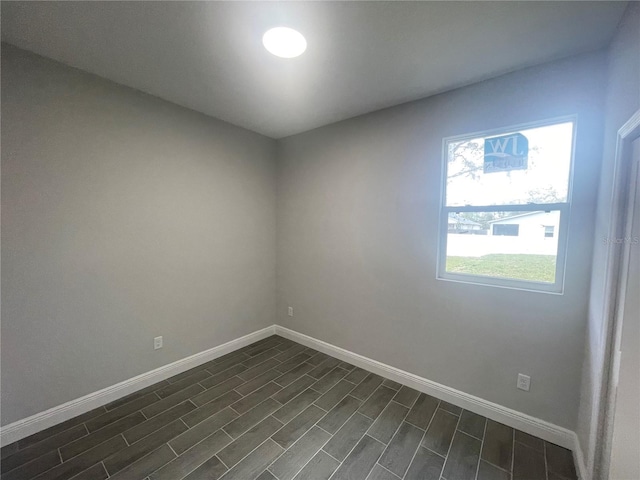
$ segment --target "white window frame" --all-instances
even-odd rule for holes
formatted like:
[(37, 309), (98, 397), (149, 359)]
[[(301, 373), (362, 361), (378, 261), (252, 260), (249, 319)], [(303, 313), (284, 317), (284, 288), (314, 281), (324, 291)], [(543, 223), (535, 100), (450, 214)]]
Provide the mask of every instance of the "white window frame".
[[(564, 290), (565, 273), (569, 223), (571, 209), (575, 158), (576, 137), (578, 125), (577, 115), (571, 115), (488, 130), (443, 138), (442, 149), (442, 164), (439, 233), (436, 279), (440, 280), (523, 290), (556, 294), (563, 294)], [(448, 157), (448, 143), (507, 134), (523, 130), (569, 122), (573, 123), (572, 136), (572, 146), (569, 173), (569, 180), (566, 203), (536, 204), (531, 203), (516, 205), (464, 206), (446, 207), (446, 200)], [(556, 233), (558, 240), (555, 277), (555, 283), (493, 277), (488, 276), (447, 272), (446, 268), (448, 224), (448, 215), (452, 212), (458, 213), (465, 212), (515, 211), (519, 212), (540, 211), (560, 211), (559, 225)]]

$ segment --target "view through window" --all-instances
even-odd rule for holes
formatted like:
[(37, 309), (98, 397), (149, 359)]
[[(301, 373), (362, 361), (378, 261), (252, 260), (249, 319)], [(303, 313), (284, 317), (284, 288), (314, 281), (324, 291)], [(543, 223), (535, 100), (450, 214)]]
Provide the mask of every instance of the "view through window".
[(439, 277), (480, 283), (558, 291), (562, 289), (567, 224), (570, 201), (570, 187), (575, 121), (571, 118), (502, 131), (484, 136), (478, 135), (445, 139), (445, 172), (440, 243)]

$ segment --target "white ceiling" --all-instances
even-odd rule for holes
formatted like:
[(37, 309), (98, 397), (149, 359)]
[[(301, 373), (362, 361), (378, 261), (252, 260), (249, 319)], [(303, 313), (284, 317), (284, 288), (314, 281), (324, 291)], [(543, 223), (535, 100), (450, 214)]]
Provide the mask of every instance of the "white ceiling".
[[(2, 39), (7, 42), (257, 132), (279, 138), (392, 105), (431, 95), (516, 69), (607, 46), (626, 6), (626, 2), (215, 2), (86, 2), (2, 2)], [(308, 42), (307, 53), (295, 59), (282, 59), (272, 56), (261, 46), (261, 36), (268, 28), (281, 25), (302, 31)]]

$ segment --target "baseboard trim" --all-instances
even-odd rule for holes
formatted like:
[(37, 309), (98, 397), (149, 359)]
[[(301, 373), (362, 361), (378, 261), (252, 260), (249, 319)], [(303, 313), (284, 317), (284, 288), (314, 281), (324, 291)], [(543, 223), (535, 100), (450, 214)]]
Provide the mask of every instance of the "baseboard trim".
[(282, 326), (273, 325), (252, 333), (137, 376), (0, 428), (0, 445), (4, 446), (116, 400), (148, 386), (166, 379), (262, 339), (271, 335), (276, 334), (330, 355), (458, 406), (491, 419), (572, 450), (576, 466), (580, 480), (591, 480), (587, 472), (584, 456), (576, 434), (565, 428), (449, 387), (336, 346)]
[(141, 389), (171, 377), (274, 334), (276, 325), (273, 325), (204, 351), (198, 353), (92, 393), (15, 422), (0, 428), (0, 445), (4, 446), (99, 407), (107, 404)]
[[(578, 447), (575, 433), (565, 428), (469, 394), (388, 365), (284, 327), (275, 325), (276, 334), (335, 357), (367, 370), (468, 410), (569, 449), (576, 453)], [(581, 480), (586, 478), (581, 474)]]

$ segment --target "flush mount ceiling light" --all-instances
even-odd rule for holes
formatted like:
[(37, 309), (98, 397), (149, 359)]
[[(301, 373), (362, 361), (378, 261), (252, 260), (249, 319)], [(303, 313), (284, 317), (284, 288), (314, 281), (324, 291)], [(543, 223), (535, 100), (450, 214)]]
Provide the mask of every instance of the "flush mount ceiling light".
[(295, 30), (285, 27), (277, 27), (269, 30), (264, 34), (262, 40), (265, 47), (269, 52), (279, 57), (286, 58), (293, 58), (299, 56), (306, 50), (307, 44), (306, 40), (302, 34)]

